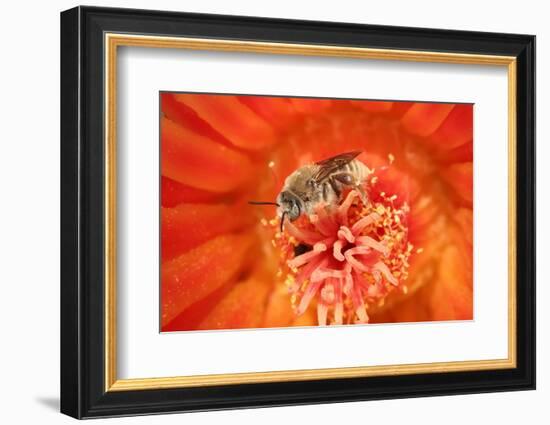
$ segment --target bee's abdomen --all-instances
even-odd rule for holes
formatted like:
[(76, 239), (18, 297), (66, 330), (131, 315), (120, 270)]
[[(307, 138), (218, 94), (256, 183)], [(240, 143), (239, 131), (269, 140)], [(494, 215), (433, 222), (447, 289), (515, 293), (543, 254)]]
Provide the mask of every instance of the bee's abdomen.
[(353, 175), (357, 183), (361, 183), (366, 180), (370, 173), (368, 167), (362, 162), (358, 160), (354, 160), (345, 165), (346, 171)]
[(367, 179), (371, 172), (365, 164), (358, 160), (352, 160), (334, 172), (334, 174), (345, 173), (350, 175), (353, 177), (353, 181), (349, 183), (345, 183), (337, 179), (330, 177), (326, 179), (318, 186), (317, 195), (317, 199), (329, 204), (337, 201), (342, 194), (346, 186), (352, 186), (363, 183)]

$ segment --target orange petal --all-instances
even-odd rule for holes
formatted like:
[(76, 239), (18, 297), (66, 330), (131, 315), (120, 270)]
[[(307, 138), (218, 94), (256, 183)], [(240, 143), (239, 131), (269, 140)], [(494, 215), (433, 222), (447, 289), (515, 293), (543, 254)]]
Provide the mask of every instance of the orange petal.
[(400, 118), (416, 103), (412, 102), (400, 101), (394, 101), (391, 110), (387, 112), (389, 115), (396, 118)]
[(201, 245), (162, 265), (161, 277), (162, 281), (161, 289), (162, 301), (162, 326), (166, 325), (189, 306), (205, 297), (235, 277), (248, 264), (246, 255), (252, 244), (253, 238), (248, 234), (220, 236)]
[(376, 175), (376, 182), (371, 184), (372, 176), (369, 184), (373, 195), (383, 192), (388, 196), (397, 195), (396, 205), (400, 205), (404, 202), (410, 203), (419, 193), (421, 189), (415, 178), (399, 167), (405, 164), (406, 158), (399, 157), (395, 158), (393, 165), (390, 165), (389, 158), (384, 158), (378, 155), (366, 151), (359, 155), (358, 159), (367, 165), (369, 168), (374, 170), (373, 178)]
[(238, 100), (247, 106), (274, 127), (283, 127), (289, 123), (295, 116), (295, 111), (288, 99), (280, 97), (254, 96), (238, 96)]
[(198, 326), (213, 309), (229, 292), (234, 287), (235, 282), (230, 281), (223, 285), (201, 300), (195, 303), (176, 316), (173, 320), (168, 323), (163, 325), (161, 331), (164, 332), (196, 330)]
[(264, 311), (266, 298), (268, 294), (269, 286), (262, 279), (257, 276), (252, 277), (240, 283), (236, 284), (228, 294), (221, 300), (198, 326), (197, 329), (225, 329), (256, 328), (262, 326), (262, 319)]
[(453, 149), (449, 150), (441, 150), (436, 153), (436, 157), (440, 164), (444, 165), (452, 163), (469, 162), (473, 162), (473, 141), (471, 140)]
[(303, 314), (299, 316), (292, 322), (291, 326), (303, 327), (304, 326), (314, 326), (318, 325), (317, 318), (316, 307), (315, 309), (313, 305), (305, 311)]
[(460, 251), (458, 247), (454, 246), (447, 246), (443, 252), (439, 267), (439, 277), (434, 286), (431, 298), (432, 320), (471, 320), (473, 317), (473, 304), (472, 281), (471, 267), (472, 267), (471, 257), (465, 253)]
[(236, 146), (241, 148), (254, 150), (263, 149), (273, 144), (275, 140), (275, 135), (273, 129), (269, 124), (243, 104), (234, 96), (220, 95), (191, 94), (179, 94), (175, 96), (176, 100), (185, 104), (197, 112), (200, 117)]
[(431, 321), (431, 311), (427, 303), (427, 299), (429, 299), (429, 287), (423, 287), (416, 292), (401, 300), (390, 308), (382, 309), (382, 311), (376, 311), (376, 306), (369, 311), (370, 323), (406, 322)]
[(201, 119), (195, 111), (183, 103), (178, 101), (173, 93), (161, 93), (161, 106), (164, 116), (193, 132), (201, 135), (219, 143), (232, 147), (232, 144), (205, 121)]
[(461, 208), (456, 210), (454, 214), (454, 218), (458, 225), (460, 230), (460, 233), (467, 243), (470, 248), (473, 243), (473, 211), (468, 208)]
[(244, 203), (238, 202), (231, 205), (221, 204), (182, 204), (174, 208), (161, 208), (161, 221), (162, 261), (169, 260), (199, 245), (213, 237), (245, 227), (254, 217), (250, 214), (244, 214)]
[(190, 203), (195, 203), (212, 202), (219, 199), (220, 195), (216, 193), (210, 192), (184, 185), (166, 177), (162, 176), (161, 179), (161, 205), (164, 207), (173, 207), (183, 202)]
[(472, 140), (473, 134), (473, 105), (460, 104), (455, 106), (445, 119), (441, 125), (429, 138), (427, 142), (438, 148), (448, 150), (456, 148)]
[(431, 135), (436, 130), (437, 130), (455, 106), (454, 104), (432, 103), (415, 103), (404, 115), (401, 120), (403, 127), (412, 134), (424, 137)]
[(332, 101), (329, 99), (322, 99), (300, 98), (289, 98), (296, 111), (306, 114), (312, 114), (320, 112), (327, 108), (331, 105)]
[(287, 289), (282, 285), (278, 285), (276, 289), (271, 294), (268, 300), (265, 313), (263, 325), (265, 327), (284, 327), (289, 326), (296, 316), (292, 309), (291, 305), (290, 296)]
[(441, 232), (441, 225), (446, 221), (442, 214), (440, 206), (433, 197), (423, 193), (415, 202), (411, 204), (411, 210), (408, 219), (409, 240), (418, 248), (422, 248), (426, 249), (425, 244), (432, 244), (438, 240)]
[(252, 166), (247, 157), (207, 138), (192, 132), (168, 119), (163, 117), (161, 127), (162, 140), (161, 145), (161, 169), (163, 175), (186, 185), (215, 192), (225, 192), (233, 190), (244, 183), (252, 174)]
[(385, 112), (391, 110), (394, 102), (380, 101), (355, 100), (354, 100), (353, 99), (350, 103), (368, 112)]
[(466, 162), (468, 163), (453, 164), (441, 170), (441, 175), (460, 197), (471, 204), (473, 200), (473, 162)]

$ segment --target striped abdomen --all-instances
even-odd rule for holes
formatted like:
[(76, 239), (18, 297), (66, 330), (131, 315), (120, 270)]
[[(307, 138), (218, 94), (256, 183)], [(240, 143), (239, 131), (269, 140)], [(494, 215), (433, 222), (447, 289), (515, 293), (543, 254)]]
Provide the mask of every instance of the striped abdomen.
[(358, 160), (353, 160), (351, 161), (332, 173), (322, 184), (320, 196), (321, 199), (328, 204), (337, 202), (345, 188), (361, 186), (371, 173), (371, 172), (365, 164)]

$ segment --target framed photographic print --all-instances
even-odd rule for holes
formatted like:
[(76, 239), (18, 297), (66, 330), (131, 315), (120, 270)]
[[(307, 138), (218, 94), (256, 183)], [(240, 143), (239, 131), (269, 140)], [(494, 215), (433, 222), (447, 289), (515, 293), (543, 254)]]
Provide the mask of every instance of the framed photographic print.
[(78, 7), (61, 13), (61, 190), (62, 194), (61, 369), (61, 412), (79, 418), (530, 389), (535, 387), (535, 235), (534, 36), (86, 7)]

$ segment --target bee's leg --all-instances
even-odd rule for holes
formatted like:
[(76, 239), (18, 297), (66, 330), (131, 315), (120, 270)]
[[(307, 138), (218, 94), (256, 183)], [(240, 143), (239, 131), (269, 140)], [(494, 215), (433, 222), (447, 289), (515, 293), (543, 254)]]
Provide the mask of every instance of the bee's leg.
[(359, 183), (357, 184), (356, 184), (355, 188), (360, 194), (361, 199), (364, 205), (367, 205), (368, 200), (366, 192), (363, 186)]
[(343, 172), (342, 173), (334, 174), (331, 178), (343, 185), (351, 187), (358, 191), (361, 197), (362, 202), (366, 205), (367, 199), (367, 195), (364, 188), (361, 184), (361, 182), (356, 179), (351, 173)]
[(351, 173), (345, 172), (339, 172), (341, 173), (336, 173), (330, 176), (332, 180), (333, 179), (337, 181), (342, 184), (349, 186), (353, 186), (355, 182), (355, 178), (354, 177)]

